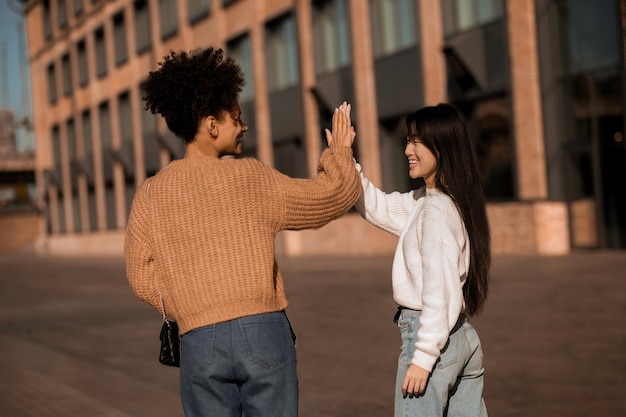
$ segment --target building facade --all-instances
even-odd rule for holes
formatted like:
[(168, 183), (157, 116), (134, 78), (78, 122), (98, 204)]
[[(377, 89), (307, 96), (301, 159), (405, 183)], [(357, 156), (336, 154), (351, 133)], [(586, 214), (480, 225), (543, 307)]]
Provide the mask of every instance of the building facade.
[[(240, 97), (243, 118), (250, 128), (244, 138), (244, 152), (294, 177), (312, 177), (325, 144), (323, 129), (330, 124), (331, 110), (343, 100), (351, 101), (357, 134), (355, 153), (369, 179), (386, 191), (407, 190), (417, 185), (409, 180), (404, 152), (404, 116), (420, 107), (441, 102), (456, 103), (468, 117), (476, 134), (475, 147), (487, 198), (494, 253), (563, 254), (578, 248), (626, 248), (626, 203), (623, 182), (626, 177), (626, 144), (623, 139), (625, 94), (624, 34), (626, 7), (624, 0), (247, 0), (27, 0), (26, 14), (36, 141), (36, 179), (43, 213), (36, 250), (54, 254), (121, 254), (128, 211), (135, 191), (144, 179), (184, 153), (183, 143), (172, 135), (161, 118), (143, 110), (142, 82), (168, 52), (213, 46), (222, 48), (242, 66), (247, 83)], [(317, 231), (282, 232), (276, 246), (284, 255), (355, 255), (392, 253), (396, 239), (368, 224), (353, 212)]]

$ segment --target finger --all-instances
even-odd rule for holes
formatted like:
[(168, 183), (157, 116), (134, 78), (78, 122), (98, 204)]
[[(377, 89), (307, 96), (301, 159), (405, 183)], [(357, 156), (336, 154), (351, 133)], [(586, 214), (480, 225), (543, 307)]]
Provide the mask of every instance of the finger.
[(402, 393), (406, 398), (406, 396), (411, 394), (412, 392), (412, 390), (410, 390), (410, 379), (406, 376), (405, 375), (402, 386)]
[(331, 146), (332, 140), (332, 135), (329, 129), (326, 128), (325, 131), (327, 143), (330, 147)]
[(340, 107), (336, 109), (336, 112), (333, 121), (337, 121), (333, 125), (333, 134), (337, 137), (338, 137), (343, 134), (343, 130), (345, 127), (345, 114), (342, 108)]
[(421, 382), (420, 380), (419, 386), (417, 390), (417, 394), (423, 394), (425, 391), (426, 385), (426, 381), (422, 380)]
[(338, 124), (338, 119), (339, 109), (337, 108), (335, 108), (332, 119), (332, 131), (334, 134), (337, 130)]

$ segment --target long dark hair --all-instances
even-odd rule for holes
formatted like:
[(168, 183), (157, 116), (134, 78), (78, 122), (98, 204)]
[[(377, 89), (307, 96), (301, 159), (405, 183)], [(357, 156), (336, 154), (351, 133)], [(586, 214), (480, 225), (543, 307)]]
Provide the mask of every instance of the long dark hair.
[(470, 265), (463, 292), (467, 314), (471, 316), (480, 312), (487, 298), (489, 275), (491, 263), (490, 234), (482, 185), (471, 148), (469, 126), (467, 120), (455, 105), (440, 104), (436, 106), (425, 107), (407, 116), (406, 120), (407, 132), (410, 137), (418, 137), (422, 142), (435, 156), (437, 161), (436, 186), (454, 200), (458, 208), (468, 234), (470, 243)]

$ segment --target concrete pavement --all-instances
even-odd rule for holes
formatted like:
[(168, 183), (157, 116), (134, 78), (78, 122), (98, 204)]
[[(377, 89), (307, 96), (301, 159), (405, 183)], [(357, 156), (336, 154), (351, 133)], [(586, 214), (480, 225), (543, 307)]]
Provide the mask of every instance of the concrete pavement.
[[(126, 282), (123, 259), (72, 259), (38, 258), (28, 252), (0, 256), (0, 417), (36, 416), (41, 417), (183, 417), (178, 392), (178, 370), (157, 363), (160, 315), (136, 299)], [(485, 354), (487, 407), (492, 417), (626, 416), (626, 325), (626, 251), (577, 253), (563, 257), (501, 256), (494, 258), (491, 292), (484, 313), (473, 321), (481, 337)], [(301, 417), (391, 416), (393, 411), (393, 388), (400, 333), (391, 321), (396, 308), (391, 297), (390, 277), (391, 257), (280, 259), (290, 302), (288, 312), (298, 336)]]

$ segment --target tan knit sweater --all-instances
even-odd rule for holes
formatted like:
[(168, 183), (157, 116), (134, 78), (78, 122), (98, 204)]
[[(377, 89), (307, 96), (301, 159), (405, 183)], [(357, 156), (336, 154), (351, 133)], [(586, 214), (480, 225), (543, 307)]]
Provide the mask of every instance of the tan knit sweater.
[(360, 177), (354, 166), (351, 148), (331, 147), (323, 152), (315, 179), (292, 179), (252, 158), (234, 159), (188, 158), (171, 162), (156, 175), (143, 182), (133, 200), (126, 233), (125, 250), (127, 277), (136, 296), (161, 312), (158, 289), (162, 292), (167, 315), (177, 321), (182, 335), (195, 328), (244, 316), (283, 310), (287, 304), (282, 277), (276, 263), (274, 250), (275, 234), (284, 229), (297, 230), (320, 227), (344, 214), (355, 202), (361, 191)]

